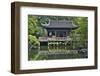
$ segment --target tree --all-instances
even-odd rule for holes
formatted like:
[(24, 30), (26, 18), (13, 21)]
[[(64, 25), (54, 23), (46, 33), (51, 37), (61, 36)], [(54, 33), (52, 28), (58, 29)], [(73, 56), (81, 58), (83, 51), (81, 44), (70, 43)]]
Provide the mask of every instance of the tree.
[[(76, 41), (74, 45), (74, 42), (73, 44), (76, 48), (85, 47), (86, 47), (87, 43), (88, 35), (88, 22), (87, 17), (75, 17), (77, 18), (73, 18), (74, 25), (75, 24), (79, 26), (79, 28), (71, 32), (70, 36), (72, 37), (73, 41)], [(76, 43), (77, 43), (77, 44), (76, 45)]]
[[(39, 43), (37, 38), (35, 36), (29, 35), (28, 34), (28, 39), (30, 47), (31, 48), (38, 48), (39, 47)], [(32, 47), (32, 45), (33, 45), (33, 46)]]
[(75, 31), (76, 34), (80, 34), (82, 36), (79, 36), (83, 39), (81, 40), (86, 39), (87, 39), (87, 36), (88, 32), (87, 34), (88, 30), (88, 22), (87, 17), (80, 17), (76, 18), (72, 21), (76, 24), (79, 25), (79, 28), (76, 30)]
[(43, 29), (40, 21), (38, 16), (29, 15), (28, 18), (28, 42), (30, 47), (33, 48), (31, 47), (38, 48), (39, 46), (39, 37), (44, 36), (46, 33), (44, 29)]

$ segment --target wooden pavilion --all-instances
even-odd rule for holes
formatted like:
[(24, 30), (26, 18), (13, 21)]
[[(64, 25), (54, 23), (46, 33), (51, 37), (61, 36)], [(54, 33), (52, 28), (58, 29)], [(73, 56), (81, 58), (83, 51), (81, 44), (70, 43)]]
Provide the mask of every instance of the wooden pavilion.
[(47, 31), (47, 36), (43, 37), (39, 37), (40, 44), (40, 48), (44, 46), (47, 46), (48, 47), (51, 41), (52, 42), (57, 43), (61, 43), (61, 42), (65, 44), (67, 43), (65, 42), (72, 39), (69, 37), (70, 32), (73, 30), (77, 29), (79, 27), (77, 25), (73, 24), (73, 22), (72, 21), (62, 20), (50, 20), (48, 24), (41, 24), (43, 25), (43, 29), (44, 27)]

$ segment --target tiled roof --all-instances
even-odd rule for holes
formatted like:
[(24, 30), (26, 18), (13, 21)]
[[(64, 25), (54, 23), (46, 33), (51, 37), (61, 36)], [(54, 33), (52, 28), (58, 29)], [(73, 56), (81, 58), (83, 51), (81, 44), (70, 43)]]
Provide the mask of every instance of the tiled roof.
[(44, 27), (47, 28), (71, 28), (69, 29), (73, 28), (71, 29), (78, 28), (78, 26), (74, 24), (73, 23), (72, 21), (60, 20), (50, 20), (48, 24), (44, 24)]

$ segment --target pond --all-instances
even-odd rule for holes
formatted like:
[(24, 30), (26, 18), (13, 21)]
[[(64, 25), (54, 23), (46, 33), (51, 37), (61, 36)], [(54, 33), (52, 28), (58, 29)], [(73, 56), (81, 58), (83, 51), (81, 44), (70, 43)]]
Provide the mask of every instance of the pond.
[(72, 59), (83, 58), (87, 58), (88, 56), (87, 57), (87, 52), (84, 53), (77, 49), (71, 49), (67, 46), (64, 44), (58, 44), (60, 45), (56, 44), (49, 44), (49, 46), (42, 46), (38, 48), (40, 49), (31, 49), (31, 51), (28, 51), (28, 60), (48, 60), (61, 59)]

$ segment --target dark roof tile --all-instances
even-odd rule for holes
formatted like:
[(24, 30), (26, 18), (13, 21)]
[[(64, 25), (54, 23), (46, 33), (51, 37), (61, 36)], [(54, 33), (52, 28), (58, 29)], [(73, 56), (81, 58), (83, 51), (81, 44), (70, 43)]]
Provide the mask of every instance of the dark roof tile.
[(71, 29), (76, 28), (78, 27), (78, 26), (74, 24), (73, 23), (72, 21), (60, 20), (50, 20), (48, 24), (44, 24), (44, 27), (47, 28), (73, 28)]

